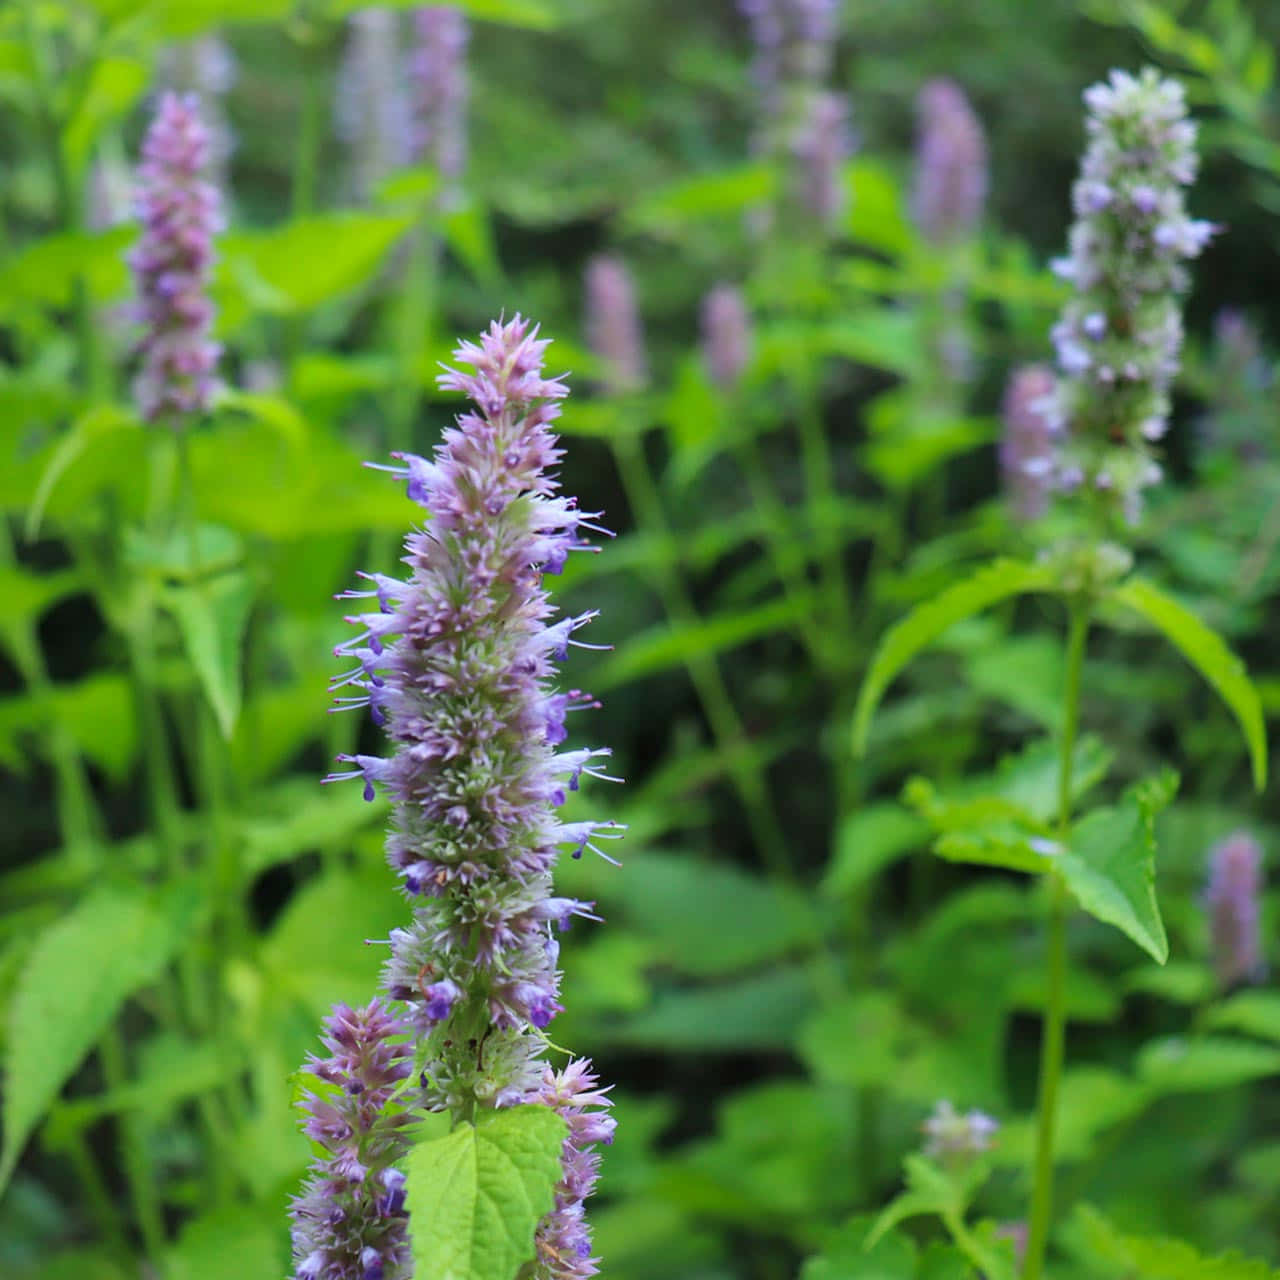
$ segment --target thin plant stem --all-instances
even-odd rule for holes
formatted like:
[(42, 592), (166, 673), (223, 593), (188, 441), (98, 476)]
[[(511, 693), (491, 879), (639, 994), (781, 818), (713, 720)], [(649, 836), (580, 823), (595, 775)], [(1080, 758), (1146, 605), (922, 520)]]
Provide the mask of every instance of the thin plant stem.
[[(1040, 1280), (1053, 1213), (1054, 1153), (1057, 1102), (1065, 1049), (1065, 998), (1067, 967), (1066, 935), (1069, 900), (1062, 876), (1051, 872), (1048, 935), (1048, 976), (1042, 1038), (1037, 1111), (1037, 1140), (1027, 1249), (1023, 1273), (1024, 1280)], [(1057, 831), (1063, 842), (1070, 834), (1074, 752), (1078, 728), (1082, 676), (1090, 616), (1089, 602), (1080, 598), (1071, 604), (1067, 645), (1064, 718), (1059, 771)]]

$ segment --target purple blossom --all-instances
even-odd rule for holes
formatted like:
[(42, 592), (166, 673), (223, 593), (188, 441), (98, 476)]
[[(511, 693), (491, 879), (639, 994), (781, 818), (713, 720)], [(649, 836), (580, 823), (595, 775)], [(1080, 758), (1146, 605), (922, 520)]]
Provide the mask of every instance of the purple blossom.
[(598, 1260), (591, 1256), (591, 1235), (583, 1215), (583, 1203), (595, 1188), (599, 1167), (598, 1145), (612, 1143), (616, 1122), (604, 1112), (611, 1106), (607, 1088), (600, 1089), (589, 1059), (573, 1059), (560, 1073), (546, 1065), (542, 1079), (523, 1101), (552, 1107), (566, 1122), (569, 1130), (562, 1148), (562, 1177), (555, 1190), (555, 1209), (540, 1223), (535, 1236), (539, 1280), (576, 1280), (598, 1274)]
[(849, 125), (847, 104), (841, 93), (822, 91), (809, 96), (805, 120), (792, 139), (792, 153), (797, 166), (796, 193), (805, 211), (824, 229), (833, 229), (844, 210), (845, 200), (844, 163), (853, 152), (853, 137)]
[(731, 390), (737, 386), (749, 362), (752, 342), (750, 314), (740, 290), (725, 282), (714, 286), (704, 297), (701, 309), (702, 347), (707, 370), (713, 382), (725, 390)]
[(317, 1084), (303, 1095), (306, 1135), (325, 1149), (313, 1162), (311, 1177), (291, 1204), (294, 1274), (297, 1280), (408, 1280), (411, 1270), (404, 1199), (405, 1177), (394, 1165), (408, 1150), (407, 1128), (412, 1116), (392, 1106), (400, 1086), (411, 1072), (411, 1049), (399, 1042), (408, 1029), (376, 1000), (358, 1011), (338, 1004), (326, 1021), (323, 1042), (330, 1057), (311, 1056), (305, 1069)]
[(961, 86), (947, 78), (937, 78), (926, 83), (917, 98), (918, 128), (913, 211), (917, 226), (926, 240), (938, 245), (971, 239), (981, 218), (988, 187), (987, 147), (983, 128)]
[(215, 32), (171, 45), (163, 51), (157, 70), (162, 87), (178, 93), (195, 93), (201, 102), (201, 116), (209, 136), (209, 174), (211, 181), (221, 188), (226, 184), (228, 162), (235, 149), (235, 140), (223, 101), (237, 79), (238, 67), (236, 56), (225, 40)]
[(142, 147), (143, 160), (138, 171), (138, 213), (143, 233), (129, 256), (137, 293), (137, 316), (146, 329), (140, 345), (142, 365), (133, 387), (140, 412), (147, 421), (171, 420), (206, 410), (215, 385), (215, 370), (221, 348), (209, 338), (214, 312), (206, 293), (213, 259), (213, 236), (221, 228), (220, 201), (216, 188), (202, 178), (209, 159), (209, 135), (199, 116), (196, 97), (164, 93)]
[(388, 9), (371, 7), (352, 14), (338, 74), (335, 113), (338, 137), (347, 145), (352, 167), (350, 179), (356, 200), (367, 201), (382, 180), (409, 159), (408, 113), (399, 72), (399, 13)]
[(1053, 266), (1077, 291), (1052, 332), (1062, 377), (1052, 411), (1054, 426), (1069, 435), (1070, 466), (1094, 492), (1115, 503), (1130, 524), (1140, 515), (1143, 490), (1161, 478), (1151, 445), (1165, 434), (1170, 408), (1170, 389), (1179, 366), (1182, 337), (1181, 298), (1190, 284), (1185, 262), (1201, 253), (1214, 230), (1211, 224), (1187, 217), (1183, 195), (1196, 173), (1195, 126), (1187, 119), (1183, 86), (1148, 69), (1136, 77), (1120, 71), (1086, 91), (1088, 144), (1073, 192), (1074, 214), (1069, 256)]
[(591, 349), (605, 364), (605, 386), (614, 393), (636, 390), (647, 381), (647, 365), (642, 324), (636, 300), (634, 282), (623, 260), (613, 254), (602, 254), (591, 257), (586, 268), (584, 286), (587, 340)]
[[(567, 713), (597, 704), (579, 691), (555, 691), (556, 667), (593, 613), (557, 618), (542, 585), (544, 572), (562, 567), (569, 553), (584, 548), (583, 530), (602, 532), (594, 517), (559, 492), (553, 471), (562, 454), (551, 428), (567, 390), (561, 379), (543, 377), (544, 341), (518, 316), (457, 347), (455, 357), (471, 371), (447, 370), (438, 382), (472, 400), (430, 459), (400, 454), (389, 468), (427, 513), (423, 526), (405, 540), (407, 576), (365, 575), (366, 587), (346, 595), (368, 601), (368, 612), (349, 617), (358, 634), (335, 651), (357, 665), (334, 681), (340, 708), (367, 706), (381, 719), (394, 749), (390, 757), (340, 756), (353, 767), (331, 777), (363, 779), (368, 797), (381, 785), (394, 801), (388, 856), (412, 903), (412, 922), (391, 932), (386, 994), (407, 1007), (407, 1024), (426, 1049), (417, 1100), (429, 1110), (469, 1115), (476, 1109), (544, 1100), (570, 1118), (571, 1134), (556, 1221), (544, 1224), (547, 1248), (538, 1277), (588, 1275), (589, 1247), (580, 1207), (595, 1168), (586, 1146), (610, 1134), (611, 1122), (588, 1118), (599, 1097), (583, 1063), (548, 1076), (543, 1031), (561, 1008), (557, 932), (574, 916), (595, 919), (590, 904), (554, 895), (551, 872), (560, 847), (601, 852), (595, 842), (621, 834), (615, 822), (561, 822), (555, 810), (584, 775), (614, 782), (600, 767), (607, 750), (560, 750)], [(561, 1259), (559, 1242), (573, 1244), (573, 1259)]]
[(1238, 832), (1220, 843), (1211, 851), (1209, 878), (1204, 900), (1210, 923), (1215, 970), (1223, 985), (1261, 980), (1264, 970), (1260, 936), (1259, 905), (1262, 886), (1262, 850), (1257, 841), (1246, 832)]
[(1031, 365), (1016, 370), (1008, 382), (1003, 405), (1004, 432), (1000, 447), (1000, 459), (1006, 493), (1016, 518), (1026, 523), (1044, 514), (1054, 477), (1056, 458), (1056, 443), (1050, 411), (1056, 380), (1052, 370), (1043, 365)]
[(466, 113), (468, 94), (466, 59), (469, 29), (466, 17), (458, 9), (429, 5), (415, 11), (413, 20), (416, 39), (410, 58), (409, 71), (412, 100), (412, 148), (414, 156), (432, 165), (443, 180), (445, 202), (456, 202), (458, 184), (464, 169), (466, 156)]
[(979, 1110), (973, 1109), (963, 1114), (958, 1113), (949, 1101), (943, 1100), (936, 1104), (933, 1111), (923, 1124), (922, 1129), (926, 1136), (925, 1154), (933, 1158), (953, 1161), (970, 1159), (991, 1149), (1000, 1126), (994, 1118)]

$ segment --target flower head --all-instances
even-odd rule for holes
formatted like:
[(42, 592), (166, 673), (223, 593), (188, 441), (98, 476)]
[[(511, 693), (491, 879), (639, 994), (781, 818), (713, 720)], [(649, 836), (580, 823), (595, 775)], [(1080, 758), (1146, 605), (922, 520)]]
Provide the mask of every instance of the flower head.
[(973, 1109), (963, 1114), (958, 1113), (949, 1101), (943, 1100), (936, 1104), (933, 1111), (923, 1124), (922, 1129), (926, 1136), (925, 1154), (933, 1158), (966, 1160), (989, 1151), (993, 1146), (999, 1123), (994, 1118), (979, 1110)]
[(1053, 332), (1062, 379), (1052, 412), (1056, 427), (1069, 433), (1071, 455), (1063, 474), (1074, 484), (1084, 484), (1106, 505), (1115, 504), (1130, 524), (1140, 516), (1143, 490), (1161, 478), (1152, 448), (1167, 432), (1171, 384), (1178, 368), (1182, 338), (1180, 299), (1190, 284), (1185, 262), (1199, 255), (1215, 230), (1211, 223), (1187, 217), (1183, 193), (1196, 174), (1195, 127), (1187, 118), (1183, 86), (1148, 69), (1136, 77), (1120, 71), (1086, 91), (1088, 144), (1072, 194), (1075, 214), (1068, 257), (1055, 263), (1056, 272), (1076, 289)]
[[(543, 374), (544, 340), (518, 315), (457, 348), (455, 358), (470, 370), (448, 369), (438, 382), (472, 401), (430, 459), (400, 453), (391, 471), (428, 518), (405, 542), (405, 579), (366, 574), (367, 589), (347, 594), (369, 600), (368, 611), (349, 617), (358, 634), (336, 651), (357, 665), (335, 681), (341, 707), (367, 706), (385, 728), (394, 750), (389, 757), (341, 756), (350, 767), (330, 779), (362, 778), (368, 798), (382, 785), (394, 801), (388, 857), (413, 908), (409, 925), (392, 931), (384, 981), (388, 996), (403, 1005), (423, 1063), (416, 1096), (427, 1109), (461, 1114), (541, 1100), (575, 1116), (594, 1103), (594, 1081), (580, 1064), (550, 1078), (542, 1060), (546, 1027), (561, 1009), (558, 936), (575, 917), (593, 919), (592, 904), (554, 895), (551, 872), (560, 849), (601, 852), (596, 842), (620, 833), (613, 822), (562, 822), (556, 810), (584, 776), (616, 781), (603, 772), (604, 749), (563, 749), (567, 714), (597, 704), (579, 691), (558, 692), (553, 683), (557, 666), (593, 613), (558, 618), (543, 587), (544, 574), (560, 572), (570, 552), (585, 548), (582, 530), (602, 531), (573, 499), (560, 496), (553, 470), (562, 455), (551, 428), (568, 388)], [(585, 1196), (589, 1181), (584, 1147), (607, 1123), (569, 1120), (577, 1145), (566, 1149), (566, 1178)]]
[(605, 384), (613, 392), (633, 390), (643, 385), (648, 377), (642, 325), (631, 274), (623, 260), (613, 254), (599, 254), (590, 259), (587, 265), (584, 284), (587, 338), (592, 351), (605, 362)]
[(143, 233), (128, 259), (135, 278), (138, 317), (146, 329), (140, 344), (142, 366), (133, 387), (141, 414), (149, 421), (177, 418), (207, 409), (215, 384), (214, 374), (221, 347), (209, 338), (214, 312), (206, 293), (213, 259), (213, 236), (221, 227), (219, 192), (202, 177), (209, 160), (209, 137), (193, 95), (163, 94), (143, 145), (143, 159), (138, 172), (137, 210)]
[(913, 203), (915, 221), (925, 239), (938, 245), (971, 238), (981, 217), (988, 184), (986, 141), (982, 126), (961, 86), (946, 77), (928, 81), (916, 99), (919, 122)]
[(1224, 984), (1259, 981), (1264, 972), (1259, 921), (1259, 906), (1262, 887), (1262, 850), (1257, 841), (1246, 832), (1237, 832), (1219, 844), (1211, 851), (1209, 878), (1204, 898), (1211, 931), (1214, 963), (1219, 979)]
[(411, 54), (409, 71), (413, 106), (413, 153), (433, 166), (446, 185), (446, 200), (455, 200), (466, 157), (465, 121), (468, 95), (466, 53), (470, 29), (464, 13), (452, 7), (428, 6), (417, 9), (413, 18), (416, 41)]
[(329, 1057), (311, 1056), (305, 1069), (316, 1083), (301, 1100), (308, 1117), (304, 1126), (307, 1136), (324, 1148), (302, 1193), (291, 1204), (295, 1280), (407, 1280), (411, 1273), (404, 1203), (405, 1176), (394, 1165), (407, 1152), (409, 1113), (392, 1109), (392, 1100), (411, 1069), (412, 1052), (400, 1042), (407, 1028), (376, 1000), (358, 1011), (339, 1004), (326, 1021), (324, 1041)]
[(1056, 448), (1051, 406), (1057, 378), (1044, 364), (1021, 367), (1013, 373), (1006, 390), (1003, 407), (1004, 433), (1000, 447), (1000, 459), (1007, 495), (1016, 519), (1025, 522), (1036, 519), (1045, 512), (1055, 469)]
[(722, 282), (713, 287), (704, 297), (701, 310), (702, 344), (704, 360), (711, 379), (723, 389), (729, 390), (737, 385), (750, 359), (751, 343), (751, 321), (745, 300), (738, 289)]

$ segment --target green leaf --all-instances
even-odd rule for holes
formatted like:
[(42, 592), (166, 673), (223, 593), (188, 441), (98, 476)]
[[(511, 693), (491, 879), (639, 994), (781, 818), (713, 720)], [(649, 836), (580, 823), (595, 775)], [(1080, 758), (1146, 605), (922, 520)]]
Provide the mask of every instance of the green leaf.
[(820, 1010), (803, 1025), (798, 1038), (798, 1052), (817, 1079), (848, 1086), (860, 1087), (885, 1084), (900, 1070), (903, 1060), (920, 1050), (927, 1033), (908, 1019), (893, 996), (883, 992), (869, 991), (847, 997)]
[(831, 1239), (820, 1255), (806, 1261), (800, 1273), (800, 1280), (913, 1280), (916, 1275), (915, 1245), (907, 1238), (895, 1233), (883, 1233), (873, 1242), (870, 1238), (875, 1225), (873, 1218), (860, 1216), (848, 1223)]
[(1143, 1280), (1273, 1280), (1280, 1274), (1263, 1261), (1247, 1259), (1235, 1252), (1207, 1258), (1185, 1242), (1175, 1239), (1124, 1236), (1095, 1209), (1087, 1205), (1079, 1205), (1075, 1215), (1083, 1243), (1096, 1260), (1110, 1264), (1117, 1269), (1114, 1275)]
[(1162, 965), (1168, 957), (1168, 943), (1155, 892), (1154, 818), (1172, 799), (1177, 783), (1176, 775), (1169, 771), (1130, 789), (1121, 805), (1096, 810), (1079, 821), (1072, 830), (1067, 847), (1057, 858), (1057, 865), (1070, 892), (1084, 910), (1101, 921), (1117, 927)]
[(502, 277), (493, 229), (486, 210), (483, 206), (472, 204), (447, 212), (442, 219), (442, 228), (449, 247), (460, 262), (464, 264), (480, 284), (493, 288)]
[(141, 437), (141, 423), (131, 411), (113, 406), (98, 406), (80, 417), (54, 449), (39, 482), (29, 508), (23, 536), (28, 541), (34, 541), (38, 536), (45, 509), (57, 484), (72, 467), (108, 441), (122, 433), (127, 433), (136, 440)]
[(253, 583), (247, 574), (236, 572), (166, 591), (163, 598), (165, 606), (176, 620), (188, 657), (213, 710), (223, 737), (230, 740), (239, 714), (242, 691), (241, 648), (253, 601)]
[(751, 164), (732, 169), (684, 177), (645, 195), (634, 205), (626, 216), (628, 227), (656, 235), (677, 235), (691, 224), (739, 216), (746, 209), (771, 199), (776, 187), (776, 175), (767, 164)]
[(415, 1276), (420, 1280), (512, 1280), (522, 1265), (535, 1259), (534, 1233), (538, 1223), (554, 1206), (554, 1188), (561, 1175), (561, 1149), (568, 1127), (556, 1113), (545, 1107), (522, 1106), (491, 1113), (474, 1126), (463, 1121), (449, 1135), (416, 1144), (406, 1160), (406, 1204), (414, 1226), (411, 1234)]
[(879, 645), (860, 692), (853, 722), (854, 750), (859, 755), (864, 751), (868, 729), (876, 707), (893, 679), (916, 655), (956, 623), (974, 615), (1002, 600), (1021, 594), (1055, 590), (1057, 583), (1049, 567), (1006, 560), (998, 560), (980, 569), (968, 579), (952, 586), (935, 599), (919, 607), (893, 627)]
[(1109, 591), (1108, 598), (1136, 612), (1156, 627), (1183, 655), (1221, 696), (1238, 721), (1251, 757), (1255, 787), (1261, 791), (1265, 784), (1267, 769), (1267, 749), (1265, 725), (1259, 697), (1247, 674), (1243, 663), (1229, 648), (1223, 639), (1184, 606), (1151, 583), (1140, 578), (1132, 578)]
[(854, 199), (850, 202), (847, 230), (851, 238), (890, 255), (900, 255), (910, 246), (915, 237), (904, 207), (900, 183), (883, 163), (870, 158), (860, 157), (853, 161), (850, 167)]
[(603, 691), (642, 677), (680, 666), (691, 658), (725, 651), (786, 628), (806, 615), (811, 607), (807, 597), (795, 596), (776, 599), (741, 612), (721, 614), (689, 624), (663, 624), (631, 638), (617, 654), (601, 664), (592, 677), (593, 688)]
[(63, 132), (62, 145), (68, 167), (74, 175), (85, 172), (94, 145), (103, 130), (126, 117), (145, 90), (150, 78), (150, 70), (145, 64), (135, 59), (109, 53), (94, 63), (84, 91)]
[(878, 803), (857, 811), (842, 822), (837, 836), (834, 856), (820, 887), (825, 896), (838, 896), (857, 888), (904, 855), (924, 845), (928, 832), (926, 824), (897, 804)]
[(1266, 990), (1241, 991), (1208, 1012), (1205, 1022), (1207, 1026), (1238, 1031), (1280, 1044), (1280, 993)]
[(166, 1255), (166, 1280), (278, 1280), (285, 1268), (286, 1258), (280, 1231), (275, 1221), (258, 1212), (247, 1211), (242, 1204), (206, 1214), (186, 1223), (176, 1244)]
[(0, 1160), (0, 1192), (7, 1183), (29, 1135), (131, 993), (155, 980), (164, 970), (189, 925), (193, 905), (186, 895), (161, 898), (136, 888), (105, 887), (94, 891), (33, 941), (8, 1012), (3, 1109), (4, 1131)]
[(1157, 1095), (1217, 1091), (1280, 1075), (1280, 1050), (1266, 1047), (1250, 1041), (1224, 1037), (1202, 1037), (1190, 1040), (1174, 1036), (1150, 1042), (1140, 1051), (1137, 1062), (1137, 1075)]

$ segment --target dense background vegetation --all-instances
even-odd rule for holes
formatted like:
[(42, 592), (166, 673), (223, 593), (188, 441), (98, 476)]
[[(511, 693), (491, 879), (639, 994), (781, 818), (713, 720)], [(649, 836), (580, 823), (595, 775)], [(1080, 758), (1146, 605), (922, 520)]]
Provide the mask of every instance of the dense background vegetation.
[[(786, 204), (787, 172), (752, 148), (760, 110), (748, 26), (729, 0), (476, 0), (471, 10), (467, 163), (456, 193), (423, 164), (360, 169), (372, 146), (334, 123), (353, 27), (349, 0), (24, 0), (0, 10), (0, 497), (6, 513), (0, 619), (0, 786), (8, 836), (0, 879), (0, 986), (6, 1078), (0, 1273), (95, 1280), (137, 1275), (139, 1255), (173, 1278), (272, 1280), (287, 1268), (286, 1205), (309, 1158), (291, 1107), (291, 1079), (333, 1000), (365, 1001), (375, 988), (385, 935), (405, 914), (382, 859), (385, 806), (318, 783), (333, 753), (378, 736), (325, 711), (342, 608), (331, 600), (358, 567), (390, 571), (415, 508), (359, 460), (433, 447), (457, 403), (434, 389), (437, 361), (502, 311), (535, 316), (570, 381), (563, 483), (619, 535), (562, 577), (563, 607), (602, 610), (591, 638), (615, 649), (573, 656), (568, 678), (603, 701), (573, 732), (612, 747), (625, 788), (594, 788), (591, 805), (630, 825), (621, 865), (565, 861), (565, 891), (597, 900), (607, 924), (578, 923), (564, 940), (565, 1008), (552, 1033), (615, 1082), (618, 1128), (591, 1217), (609, 1276), (782, 1278), (808, 1263), (810, 1280), (862, 1275), (838, 1250), (898, 1191), (925, 1118), (942, 1098), (1001, 1122), (978, 1214), (1005, 1224), (1024, 1218), (1043, 983), (1040, 892), (1032, 879), (932, 855), (961, 801), (985, 794), (1052, 805), (1051, 739), (1062, 730), (1061, 612), (1053, 602), (1012, 602), (954, 627), (892, 687), (859, 760), (849, 746), (854, 700), (876, 642), (891, 623), (993, 554), (1034, 550), (1000, 491), (1000, 402), (1012, 368), (1051, 357), (1048, 333), (1067, 291), (1046, 265), (1064, 246), (1082, 134), (1081, 90), (1111, 69), (1152, 63), (1184, 77), (1201, 131), (1202, 173), (1189, 202), (1223, 229), (1196, 266), (1168, 470), (1131, 542), (1141, 568), (1231, 640), (1271, 710), (1280, 699), (1274, 644), (1280, 527), (1274, 359), (1280, 133), (1272, 71), (1280, 11), (1265, 0), (846, 1), (828, 82), (848, 101), (856, 143), (834, 222), (811, 225)], [(1217, 977), (1202, 892), (1211, 848), (1244, 829), (1272, 861), (1280, 833), (1226, 708), (1152, 632), (1116, 616), (1090, 645), (1078, 774), (1109, 797), (1168, 763), (1182, 775), (1177, 802), (1157, 821), (1158, 889), (1171, 945), (1165, 966), (1095, 920), (1072, 918), (1057, 1277), (1211, 1274), (1130, 1264), (1088, 1201), (1126, 1236), (1180, 1235), (1206, 1254), (1233, 1248), (1280, 1266), (1280, 998), (1269, 984)], [(194, 88), (190, 42), (217, 34), (235, 68), (218, 100), (230, 139), (215, 294), (227, 392), (177, 450), (129, 409), (129, 178), (158, 84)], [(930, 243), (911, 218), (917, 92), (940, 74), (964, 86), (987, 134), (990, 193), (980, 225), (957, 244)], [(621, 255), (634, 279), (647, 351), (643, 378), (620, 379), (584, 322), (583, 273), (600, 252)], [(699, 350), (701, 300), (721, 280), (742, 287), (754, 319), (749, 363), (735, 386), (715, 383)], [(156, 506), (181, 491), (197, 514), (190, 538), (156, 529)], [(1274, 964), (1277, 897), (1262, 896), (1263, 953)]]

